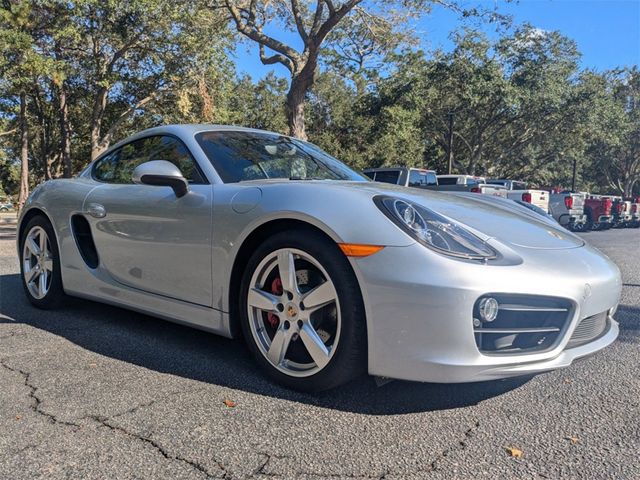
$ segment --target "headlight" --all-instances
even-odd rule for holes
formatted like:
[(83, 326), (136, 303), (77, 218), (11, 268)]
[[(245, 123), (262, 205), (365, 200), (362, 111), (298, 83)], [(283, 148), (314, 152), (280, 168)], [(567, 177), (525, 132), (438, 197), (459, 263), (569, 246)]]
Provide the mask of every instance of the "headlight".
[(459, 225), (429, 209), (398, 198), (382, 196), (376, 196), (374, 201), (378, 207), (392, 221), (414, 239), (423, 245), (440, 253), (461, 258), (481, 260), (496, 258), (497, 252), (478, 237)]

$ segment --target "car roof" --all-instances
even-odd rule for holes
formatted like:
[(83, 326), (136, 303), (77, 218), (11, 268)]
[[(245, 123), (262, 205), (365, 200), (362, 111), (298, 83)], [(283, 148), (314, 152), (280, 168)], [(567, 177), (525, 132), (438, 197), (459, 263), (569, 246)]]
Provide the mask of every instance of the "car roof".
[(257, 129), (231, 125), (205, 124), (169, 124), (146, 129), (129, 136), (110, 147), (109, 151), (113, 150), (123, 144), (128, 143), (134, 140), (152, 135), (158, 135), (167, 134), (179, 136), (192, 136), (198, 133), (208, 131), (238, 131), (260, 133), (265, 133), (287, 136), (280, 133)]
[(408, 170), (416, 170), (424, 172), (430, 172), (435, 173), (435, 170), (426, 169), (417, 167), (382, 167), (378, 168), (368, 168), (361, 170), (364, 172), (381, 172), (385, 171)]
[(440, 177), (445, 178), (461, 178), (459, 177), (466, 178), (482, 178), (480, 177), (474, 177), (473, 175), (459, 174), (445, 174), (443, 175), (437, 175), (440, 179)]

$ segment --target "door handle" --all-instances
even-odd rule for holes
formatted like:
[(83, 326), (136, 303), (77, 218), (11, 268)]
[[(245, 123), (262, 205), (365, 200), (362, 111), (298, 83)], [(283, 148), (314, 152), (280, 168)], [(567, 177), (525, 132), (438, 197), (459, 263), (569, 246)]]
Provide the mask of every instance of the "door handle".
[(104, 218), (106, 215), (106, 210), (104, 206), (100, 204), (96, 203), (90, 203), (87, 208), (87, 213), (92, 216), (96, 218)]

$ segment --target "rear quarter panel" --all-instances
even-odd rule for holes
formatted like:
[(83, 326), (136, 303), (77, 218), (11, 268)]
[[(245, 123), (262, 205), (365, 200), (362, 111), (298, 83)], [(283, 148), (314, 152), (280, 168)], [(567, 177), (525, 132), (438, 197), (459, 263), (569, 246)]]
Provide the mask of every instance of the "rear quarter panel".
[[(20, 233), (35, 210), (43, 212), (51, 223), (56, 233), (56, 239), (60, 253), (62, 278), (65, 288), (76, 280), (74, 276), (75, 272), (82, 272), (86, 270), (86, 266), (80, 255), (71, 231), (70, 220), (72, 215), (83, 211), (83, 205), (85, 197), (97, 184), (93, 180), (84, 178), (75, 179), (60, 179), (48, 181), (40, 185), (32, 192), (21, 213), (18, 229)], [(19, 247), (20, 234), (17, 239)]]

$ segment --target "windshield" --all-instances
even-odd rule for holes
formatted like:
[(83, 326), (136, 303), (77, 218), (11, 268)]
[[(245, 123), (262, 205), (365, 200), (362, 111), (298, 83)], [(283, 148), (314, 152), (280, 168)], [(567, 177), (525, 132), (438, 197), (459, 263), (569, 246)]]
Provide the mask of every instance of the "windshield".
[(312, 144), (277, 134), (262, 132), (228, 131), (211, 131), (197, 134), (196, 139), (223, 181), (229, 183), (260, 179), (283, 178), (294, 180), (339, 180), (368, 181), (367, 178), (352, 170), (342, 163)]

